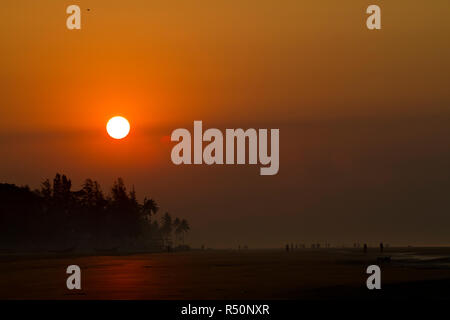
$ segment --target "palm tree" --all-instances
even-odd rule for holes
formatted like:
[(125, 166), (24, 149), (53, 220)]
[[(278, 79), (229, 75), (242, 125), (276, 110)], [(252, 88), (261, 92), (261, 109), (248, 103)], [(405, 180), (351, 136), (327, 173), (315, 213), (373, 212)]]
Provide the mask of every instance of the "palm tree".
[(159, 208), (159, 207), (155, 200), (145, 198), (143, 203), (142, 210), (144, 216), (150, 224), (152, 214), (154, 215), (158, 212)]
[(174, 220), (173, 224), (173, 228), (175, 233), (175, 245), (177, 245), (177, 241), (178, 241), (180, 237), (179, 236), (181, 232), (181, 227), (180, 229), (181, 222), (179, 218), (178, 217)]
[(180, 225), (179, 227), (182, 234), (182, 241), (184, 245), (184, 237), (185, 233), (187, 233), (190, 229), (190, 227), (186, 219), (182, 219), (180, 223)]
[(166, 245), (170, 245), (170, 239), (172, 231), (172, 218), (168, 212), (166, 212), (162, 218), (161, 232), (164, 239), (166, 243)]

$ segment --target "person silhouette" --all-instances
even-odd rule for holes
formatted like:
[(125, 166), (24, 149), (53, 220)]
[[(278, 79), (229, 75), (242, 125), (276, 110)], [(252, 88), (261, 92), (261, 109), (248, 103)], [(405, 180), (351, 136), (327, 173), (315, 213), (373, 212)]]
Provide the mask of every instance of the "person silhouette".
[(367, 253), (367, 244), (364, 244), (363, 249), (364, 253)]
[(380, 244), (380, 251), (382, 254), (384, 247), (382, 241)]

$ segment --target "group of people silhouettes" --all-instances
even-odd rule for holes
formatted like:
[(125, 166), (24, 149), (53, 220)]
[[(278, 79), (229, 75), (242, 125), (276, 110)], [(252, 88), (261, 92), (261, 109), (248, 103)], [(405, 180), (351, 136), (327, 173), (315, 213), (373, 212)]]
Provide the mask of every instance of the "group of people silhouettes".
[[(292, 244), (287, 243), (289, 244), (286, 244), (285, 249), (287, 252), (292, 251), (299, 248), (306, 248), (306, 245), (303, 244), (299, 245), (291, 243)], [(321, 248), (321, 247), (320, 243), (313, 243), (311, 246), (312, 249), (317, 249)], [(368, 252), (368, 246), (365, 242), (363, 245), (363, 252), (366, 253)], [(384, 245), (382, 241), (379, 245), (380, 252), (382, 253), (384, 250)], [(325, 243), (325, 248), (329, 248), (332, 246), (328, 243)], [(355, 242), (354, 246), (355, 248), (359, 248), (360, 247), (359, 242), (357, 245)]]

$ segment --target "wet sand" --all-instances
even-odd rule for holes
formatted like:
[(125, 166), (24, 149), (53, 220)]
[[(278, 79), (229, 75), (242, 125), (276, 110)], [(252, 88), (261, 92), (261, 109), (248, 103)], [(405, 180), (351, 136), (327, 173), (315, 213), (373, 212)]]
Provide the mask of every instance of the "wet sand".
[[(0, 299), (363, 299), (439, 298), (450, 299), (450, 248), (405, 248), (387, 250), (382, 255), (374, 249), (365, 254), (360, 249), (299, 249), (293, 252), (286, 252), (282, 250), (212, 250), (169, 253), (118, 255), (111, 256), (67, 255), (56, 254), (0, 255)], [(382, 290), (366, 290), (366, 267), (371, 264), (379, 264), (382, 271)], [(82, 271), (82, 290), (67, 290), (66, 285), (66, 267), (73, 264), (79, 265)], [(391, 262), (380, 264), (376, 261), (378, 256), (391, 256)]]

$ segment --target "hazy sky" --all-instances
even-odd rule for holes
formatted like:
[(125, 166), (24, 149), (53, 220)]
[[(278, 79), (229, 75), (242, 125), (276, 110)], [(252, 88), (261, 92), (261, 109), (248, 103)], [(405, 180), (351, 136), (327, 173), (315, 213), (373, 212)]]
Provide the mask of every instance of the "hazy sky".
[[(105, 1), (3, 0), (0, 13), (0, 181), (38, 187), (41, 181), (59, 171), (71, 177), (76, 189), (87, 176), (99, 180), (106, 192), (116, 177), (123, 177), (128, 185), (134, 184), (140, 197), (147, 195), (156, 198), (163, 209), (188, 219), (192, 226), (190, 240), (195, 245), (230, 247), (245, 244), (252, 246), (281, 246), (284, 242), (329, 241), (334, 243), (381, 240), (396, 243), (450, 244), (450, 134), (450, 3), (446, 0), (346, 1), (266, 1), (182, 1), (116, 0)], [(204, 127), (235, 128), (280, 128), (280, 172), (274, 177), (259, 176), (259, 166), (174, 166), (170, 160), (171, 144), (166, 140), (172, 130), (182, 127), (192, 130), (193, 120), (203, 120)], [(125, 116), (131, 123), (131, 135), (120, 142), (110, 139), (105, 132), (106, 121), (115, 114)], [(378, 3), (382, 10), (382, 31), (369, 31), (365, 24), (367, 5)], [(82, 10), (82, 30), (67, 30), (65, 9), (69, 4), (79, 4)]]

